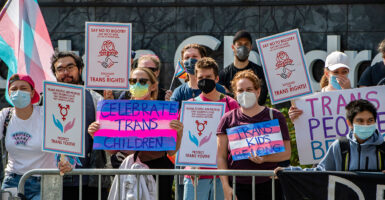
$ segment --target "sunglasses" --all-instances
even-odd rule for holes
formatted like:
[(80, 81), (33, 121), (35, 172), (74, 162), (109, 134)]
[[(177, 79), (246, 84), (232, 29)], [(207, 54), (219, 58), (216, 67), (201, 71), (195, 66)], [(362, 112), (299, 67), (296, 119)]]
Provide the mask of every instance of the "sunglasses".
[(129, 83), (130, 85), (134, 85), (138, 82), (142, 85), (146, 85), (146, 84), (149, 80), (150, 79), (142, 78), (137, 79), (133, 78), (129, 78)]

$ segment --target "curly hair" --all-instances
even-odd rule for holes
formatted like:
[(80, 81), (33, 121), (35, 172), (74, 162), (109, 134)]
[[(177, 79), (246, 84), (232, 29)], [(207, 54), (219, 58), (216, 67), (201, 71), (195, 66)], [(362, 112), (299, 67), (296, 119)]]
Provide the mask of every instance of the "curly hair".
[(213, 69), (213, 71), (216, 78), (218, 75), (218, 66), (216, 62), (213, 58), (208, 57), (204, 57), (200, 59), (199, 59), (195, 65), (195, 74), (197, 74), (197, 69)]

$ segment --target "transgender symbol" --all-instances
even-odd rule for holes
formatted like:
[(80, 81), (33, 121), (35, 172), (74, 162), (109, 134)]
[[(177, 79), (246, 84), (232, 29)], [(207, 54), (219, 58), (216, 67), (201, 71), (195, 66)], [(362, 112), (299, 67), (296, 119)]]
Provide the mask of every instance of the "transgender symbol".
[[(199, 141), (197, 137), (189, 131), (189, 137), (190, 141), (194, 143), (197, 147), (199, 147), (208, 142), (210, 139), (212, 135), (212, 132), (207, 136), (204, 137)], [(207, 124), (207, 121), (205, 121), (202, 123), (197, 120), (196, 119), (196, 123), (195, 121), (197, 127), (196, 128), (198, 132), (198, 136), (201, 136), (203, 134), (202, 132), (205, 128)]]
[[(60, 133), (64, 133), (73, 128), (75, 121), (76, 118), (69, 122), (63, 127), (63, 125), (58, 118), (57, 120), (54, 114), (52, 114), (53, 118), (54, 125), (62, 132)], [(67, 114), (68, 116), (68, 110), (69, 112), (70, 106), (68, 105), (62, 106), (62, 104), (58, 104), (58, 106), (60, 110), (60, 114), (62, 117), (63, 123), (66, 119)]]

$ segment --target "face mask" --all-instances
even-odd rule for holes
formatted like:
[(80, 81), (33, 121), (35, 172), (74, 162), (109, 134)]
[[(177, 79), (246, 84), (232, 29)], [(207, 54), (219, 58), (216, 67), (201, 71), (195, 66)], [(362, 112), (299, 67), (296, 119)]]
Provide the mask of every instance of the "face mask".
[(131, 84), (129, 90), (132, 96), (132, 97), (137, 98), (141, 98), (145, 96), (148, 92), (149, 90), (149, 86), (148, 84), (142, 85), (138, 82), (136, 84), (132, 85)]
[(375, 131), (377, 127), (377, 123), (370, 125), (363, 125), (353, 124), (353, 131), (356, 135), (358, 137), (363, 140), (364, 140), (372, 136)]
[(238, 60), (242, 62), (247, 60), (249, 55), (249, 51), (250, 52), (248, 48), (245, 46), (241, 46), (237, 48), (236, 51), (236, 56), (238, 59)]
[(195, 73), (195, 65), (197, 61), (197, 59), (191, 58), (190, 58), (183, 63), (185, 68), (186, 68), (187, 73), (194, 75)]
[(14, 105), (15, 107), (20, 108), (24, 108), (28, 106), (31, 102), (31, 93), (29, 92), (18, 90), (16, 91), (12, 91), (10, 95), (10, 99)]
[(244, 92), (237, 95), (237, 100), (238, 102), (241, 106), (242, 107), (247, 109), (252, 107), (256, 104), (257, 100), (255, 93), (249, 92)]
[(207, 94), (214, 90), (214, 89), (216, 85), (215, 81), (211, 79), (202, 79), (198, 81), (198, 87), (203, 93)]
[(330, 83), (332, 86), (332, 87), (338, 90), (341, 90), (342, 89), (340, 85), (339, 84), (336, 79), (337, 77), (333, 75), (332, 74), (330, 80), (331, 78)]

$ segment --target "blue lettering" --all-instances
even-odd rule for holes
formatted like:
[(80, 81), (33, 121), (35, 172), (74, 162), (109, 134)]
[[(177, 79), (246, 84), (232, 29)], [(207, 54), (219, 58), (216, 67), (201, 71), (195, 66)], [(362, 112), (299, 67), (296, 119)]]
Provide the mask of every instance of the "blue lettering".
[[(340, 136), (346, 136), (348, 134), (349, 130), (348, 124), (347, 123), (344, 117), (340, 116), (338, 117), (337, 117), (335, 125), (337, 134)], [(338, 125), (339, 125), (339, 121), (341, 118), (342, 120), (345, 125), (345, 131), (344, 133), (340, 132), (340, 129)]]
[(326, 126), (326, 122), (327, 120), (331, 120), (334, 118), (332, 117), (326, 117), (322, 119), (323, 123), (323, 127), (325, 139), (326, 138), (336, 137), (336, 135), (329, 135), (327, 134), (327, 130), (331, 130), (334, 128), (331, 126)]
[[(322, 148), (322, 143), (318, 141), (312, 141), (311, 144), (312, 149), (313, 157), (314, 160), (321, 159), (324, 155), (325, 153), (323, 149)], [(315, 150), (316, 152), (316, 150), (320, 150), (318, 151), (322, 154), (321, 155), (317, 157), (316, 154)]]

